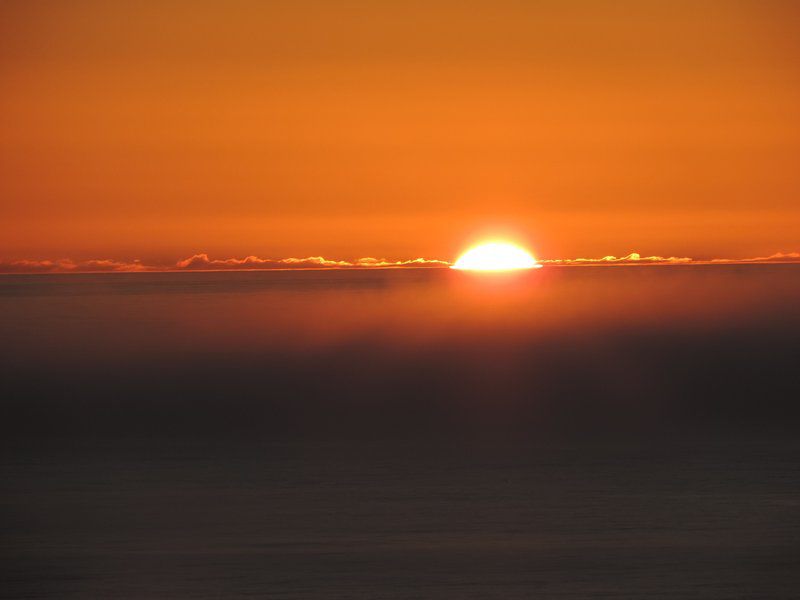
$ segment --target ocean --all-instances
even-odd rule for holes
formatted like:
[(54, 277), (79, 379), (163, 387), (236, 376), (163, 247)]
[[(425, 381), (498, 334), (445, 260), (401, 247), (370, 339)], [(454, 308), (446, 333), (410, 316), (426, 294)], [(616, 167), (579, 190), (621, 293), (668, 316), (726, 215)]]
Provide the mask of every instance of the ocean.
[(0, 596), (10, 598), (796, 598), (800, 589), (800, 370), (800, 265), (678, 265), (674, 266), (551, 267), (529, 272), (488, 275), (440, 269), (25, 275), (0, 276), (0, 389), (3, 410), (0, 467)]

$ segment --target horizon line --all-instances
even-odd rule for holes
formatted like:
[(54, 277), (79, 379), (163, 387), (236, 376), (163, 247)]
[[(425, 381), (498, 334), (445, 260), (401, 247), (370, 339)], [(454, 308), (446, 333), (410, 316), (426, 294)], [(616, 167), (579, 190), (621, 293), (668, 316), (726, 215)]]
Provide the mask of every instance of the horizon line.
[[(448, 269), (453, 263), (447, 260), (419, 258), (399, 260), (368, 257), (352, 260), (335, 260), (317, 256), (301, 258), (266, 259), (251, 255), (244, 258), (210, 259), (207, 253), (199, 253), (170, 265), (147, 264), (137, 259), (126, 261), (111, 259), (91, 259), (79, 261), (67, 258), (57, 259), (19, 259), (6, 261), (0, 260), (0, 275), (10, 275), (116, 273), (236, 272), (269, 271), (296, 271), (311, 270), (315, 271), (397, 269)], [(770, 264), (800, 264), (800, 252), (777, 252), (768, 256), (741, 258), (726, 258), (696, 259), (689, 257), (642, 256), (638, 253), (633, 252), (621, 257), (610, 255), (599, 258), (538, 259), (537, 263), (542, 267), (613, 266), (667, 266), (708, 265)]]

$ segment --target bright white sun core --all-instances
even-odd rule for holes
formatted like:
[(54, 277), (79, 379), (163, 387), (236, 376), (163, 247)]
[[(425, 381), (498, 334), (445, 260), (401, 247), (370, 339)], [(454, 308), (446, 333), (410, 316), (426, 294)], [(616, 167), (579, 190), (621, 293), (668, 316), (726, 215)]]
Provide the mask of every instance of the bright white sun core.
[(514, 244), (505, 242), (488, 242), (476, 246), (468, 250), (458, 258), (451, 268), (461, 270), (492, 271), (502, 271), (539, 268), (541, 266), (531, 254), (523, 248)]

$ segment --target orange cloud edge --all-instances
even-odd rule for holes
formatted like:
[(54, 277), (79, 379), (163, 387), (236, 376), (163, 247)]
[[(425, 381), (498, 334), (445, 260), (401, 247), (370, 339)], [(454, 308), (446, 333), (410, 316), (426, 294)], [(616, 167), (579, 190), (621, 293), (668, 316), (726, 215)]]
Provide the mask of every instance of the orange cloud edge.
[[(240, 258), (212, 259), (205, 253), (200, 253), (178, 261), (173, 265), (148, 264), (139, 260), (125, 261), (110, 259), (94, 259), (78, 261), (70, 259), (25, 259), (0, 261), (0, 274), (75, 273), (221, 271), (333, 269), (448, 268), (452, 263), (447, 260), (419, 258), (404, 260), (392, 260), (368, 257), (352, 260), (337, 260), (316, 256), (301, 258), (270, 259), (251, 256)], [(763, 264), (800, 263), (800, 252), (780, 252), (767, 256), (747, 258), (717, 258), (704, 260), (685, 257), (642, 256), (634, 252), (624, 256), (618, 257), (609, 255), (599, 258), (539, 259), (539, 263), (546, 266), (676, 265), (723, 264)]]

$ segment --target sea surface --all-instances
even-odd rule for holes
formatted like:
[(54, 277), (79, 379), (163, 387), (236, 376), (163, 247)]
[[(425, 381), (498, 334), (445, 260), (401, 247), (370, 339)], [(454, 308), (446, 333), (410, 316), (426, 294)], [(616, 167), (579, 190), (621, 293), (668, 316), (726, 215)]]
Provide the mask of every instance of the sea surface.
[(434, 269), (0, 276), (0, 597), (9, 598), (641, 598), (797, 598), (800, 592), (800, 265), (675, 266), (553, 267), (522, 273), (489, 275)]

